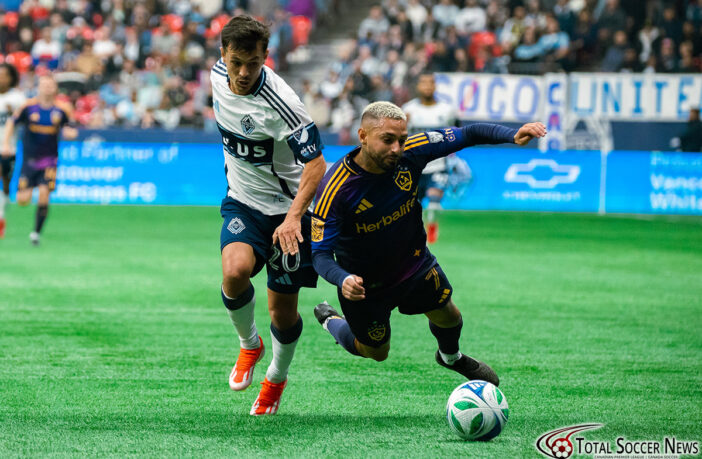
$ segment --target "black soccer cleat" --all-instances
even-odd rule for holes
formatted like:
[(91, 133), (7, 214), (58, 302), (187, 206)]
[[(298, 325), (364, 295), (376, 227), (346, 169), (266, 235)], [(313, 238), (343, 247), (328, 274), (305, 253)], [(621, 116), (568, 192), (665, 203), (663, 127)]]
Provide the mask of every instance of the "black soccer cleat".
[(483, 362), (474, 359), (466, 355), (462, 355), (461, 358), (452, 365), (450, 365), (444, 362), (438, 350), (437, 351), (435, 356), (438, 364), (457, 372), (470, 380), (481, 380), (489, 382), (495, 386), (499, 386), (499, 378), (493, 369), (488, 365)]
[(316, 306), (314, 309), (314, 314), (319, 323), (324, 326), (327, 319), (334, 316), (338, 317), (342, 317), (334, 308), (325, 301)]

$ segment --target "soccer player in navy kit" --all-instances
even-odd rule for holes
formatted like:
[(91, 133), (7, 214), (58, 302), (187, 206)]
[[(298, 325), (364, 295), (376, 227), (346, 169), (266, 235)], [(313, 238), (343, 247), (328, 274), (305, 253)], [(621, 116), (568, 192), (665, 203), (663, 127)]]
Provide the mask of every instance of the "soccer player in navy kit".
[(400, 108), (388, 102), (375, 102), (364, 110), (359, 131), (360, 146), (335, 163), (324, 177), (317, 191), (315, 211), (312, 220), (312, 246), (314, 267), (323, 278), (338, 287), (338, 296), (344, 317), (325, 302), (316, 307), (314, 313), (319, 322), (349, 353), (379, 361), (386, 360), (389, 351), (391, 311), (397, 306), (402, 314), (426, 314), (430, 329), (438, 342), (437, 363), (458, 372), (469, 379), (480, 379), (499, 385), (499, 378), (489, 366), (459, 352), (459, 341), (462, 324), (461, 313), (451, 299), (453, 289), (438, 263), (427, 247), (420, 206), (417, 200), (418, 181), (424, 167), (429, 161), (477, 144), (515, 143), (523, 146), (532, 139), (547, 134), (542, 123), (529, 123), (516, 130), (493, 124), (475, 124), (461, 128), (450, 127), (421, 133), (408, 138), (406, 117)]
[(29, 100), (15, 115), (7, 121), (2, 151), (9, 151), (16, 124), (24, 124), (26, 128), (22, 137), (23, 149), (23, 162), (18, 185), (17, 202), (21, 205), (29, 205), (34, 187), (40, 189), (34, 230), (30, 234), (30, 241), (37, 246), (40, 241), (40, 234), (48, 214), (49, 196), (55, 187), (58, 158), (58, 140), (60, 135), (69, 140), (76, 138), (78, 133), (77, 129), (66, 125), (71, 122), (72, 112), (69, 106), (56, 101), (58, 86), (52, 76), (46, 75), (39, 78), (37, 97)]

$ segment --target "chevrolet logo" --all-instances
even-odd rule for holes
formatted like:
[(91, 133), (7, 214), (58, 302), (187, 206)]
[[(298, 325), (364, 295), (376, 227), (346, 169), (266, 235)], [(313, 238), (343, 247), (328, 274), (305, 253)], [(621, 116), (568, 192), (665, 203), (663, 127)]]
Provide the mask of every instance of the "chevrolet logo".
[[(561, 184), (567, 184), (574, 183), (579, 176), (581, 171), (580, 166), (574, 165), (562, 165), (551, 159), (533, 159), (526, 164), (512, 164), (506, 172), (504, 178), (505, 182), (516, 183), (524, 183), (533, 189), (552, 189)], [(545, 176), (551, 176), (546, 180)]]
[(364, 197), (359, 204), (359, 205), (355, 212), (357, 214), (359, 214), (364, 211), (374, 206), (369, 202)]

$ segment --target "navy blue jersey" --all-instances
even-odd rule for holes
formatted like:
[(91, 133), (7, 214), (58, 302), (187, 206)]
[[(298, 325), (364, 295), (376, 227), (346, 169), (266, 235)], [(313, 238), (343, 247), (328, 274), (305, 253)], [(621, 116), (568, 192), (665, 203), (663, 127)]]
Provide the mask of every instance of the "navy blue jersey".
[(48, 107), (42, 107), (39, 103), (27, 104), (14, 119), (15, 124), (25, 124), (26, 126), (22, 137), (24, 161), (30, 163), (38, 162), (45, 158), (58, 158), (58, 140), (61, 128), (70, 121), (67, 112), (63, 109), (55, 105)]
[[(360, 151), (360, 147), (350, 152), (331, 167), (319, 185), (312, 225), (312, 246), (315, 268), (326, 280), (340, 287), (348, 273), (363, 277), (366, 290), (384, 290), (396, 285), (436, 262), (426, 247), (426, 234), (423, 227), (421, 205), (417, 199), (418, 182), (424, 168), (428, 162), (476, 144), (512, 142), (516, 130), (490, 124), (476, 124), (462, 128), (446, 128), (425, 132), (409, 137), (406, 142), (404, 154), (393, 171), (382, 174), (373, 174), (364, 170), (353, 159)], [(336, 256), (336, 263), (330, 258)]]

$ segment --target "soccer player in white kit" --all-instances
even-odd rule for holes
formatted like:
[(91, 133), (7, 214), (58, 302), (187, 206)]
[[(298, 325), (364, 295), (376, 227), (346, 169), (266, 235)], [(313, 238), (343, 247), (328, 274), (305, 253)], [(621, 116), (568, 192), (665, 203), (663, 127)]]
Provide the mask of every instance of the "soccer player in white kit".
[[(407, 102), (402, 108), (408, 119), (408, 131), (410, 135), (445, 127), (458, 125), (456, 112), (450, 104), (440, 101), (435, 98), (436, 83), (434, 73), (421, 73), (416, 87), (418, 97)], [(437, 211), (441, 209), (440, 203), (443, 197), (449, 172), (452, 168), (448, 163), (455, 163), (470, 177), (470, 170), (467, 164), (453, 154), (447, 157), (436, 159), (427, 164), (420, 179), (418, 194), (419, 199), (428, 198), (427, 212), (425, 218), (427, 222), (427, 243), (437, 242), (438, 234), (438, 224), (436, 216)]]
[[(12, 117), (14, 112), (24, 105), (26, 99), (23, 93), (16, 87), (19, 81), (19, 75), (16, 68), (6, 62), (0, 65), (0, 141), (4, 138), (5, 132), (5, 125), (8, 119)], [(4, 237), (6, 223), (5, 220), (5, 211), (9, 201), (9, 196), (10, 182), (12, 177), (15, 160), (17, 139), (16, 140), (16, 133), (10, 141), (10, 145), (8, 151), (0, 151), (0, 175), (2, 179), (3, 190), (0, 194), (0, 238)]]
[(265, 415), (277, 412), (295, 347), (302, 330), (302, 321), (297, 311), (299, 287), (315, 287), (317, 279), (311, 260), (309, 207), (319, 183), (326, 170), (319, 132), (294, 91), (264, 63), (268, 55), (269, 30), (265, 25), (248, 16), (236, 16), (221, 31), (221, 58), (211, 70), (214, 112), (223, 143), (224, 168), (228, 184), (227, 195), (222, 202), (221, 213), (224, 220), (221, 232), (223, 279), (221, 291), (223, 301), (240, 339), (240, 353), (228, 379), (231, 390), (242, 391), (251, 384), (255, 365), (264, 356), (264, 347), (254, 321), (255, 294), (250, 279), (266, 266), (268, 275), (267, 290), (273, 356), (263, 381), (261, 390), (250, 411), (250, 415)]

